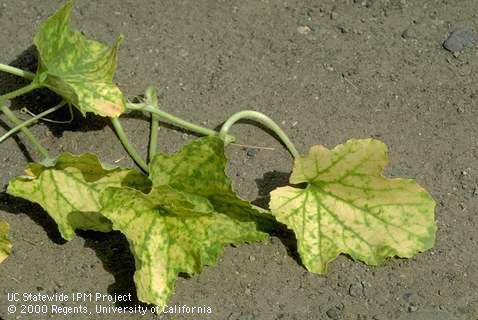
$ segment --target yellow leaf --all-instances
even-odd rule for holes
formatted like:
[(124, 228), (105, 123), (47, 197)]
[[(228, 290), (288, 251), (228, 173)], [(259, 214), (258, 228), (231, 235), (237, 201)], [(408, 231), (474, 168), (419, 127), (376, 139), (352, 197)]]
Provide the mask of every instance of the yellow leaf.
[(302, 261), (309, 271), (322, 274), (326, 272), (328, 263), (333, 260), (341, 253), (345, 253), (356, 259), (371, 265), (381, 264), (385, 258), (395, 256), (410, 258), (417, 253), (431, 248), (434, 244), (436, 229), (434, 218), (435, 202), (428, 193), (412, 179), (387, 179), (380, 174), (388, 161), (386, 145), (377, 140), (371, 139), (353, 140), (330, 150), (322, 146), (313, 146), (308, 154), (296, 159), (290, 182), (294, 184), (306, 183), (305, 188), (291, 187), (281, 187), (271, 193), (270, 209), (277, 219), (295, 232)]
[(5, 222), (1, 220), (0, 221), (0, 263), (2, 262), (10, 255), (11, 251), (11, 244), (7, 237), (9, 232), (9, 225)]

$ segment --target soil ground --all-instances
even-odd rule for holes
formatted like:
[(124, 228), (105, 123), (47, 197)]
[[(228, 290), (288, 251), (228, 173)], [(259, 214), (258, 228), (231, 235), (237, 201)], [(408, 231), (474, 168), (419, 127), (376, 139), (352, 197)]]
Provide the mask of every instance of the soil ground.
[[(410, 259), (390, 259), (381, 267), (369, 267), (342, 255), (332, 263), (326, 277), (308, 273), (297, 261), (290, 234), (274, 236), (264, 243), (227, 248), (217, 266), (209, 267), (200, 275), (180, 278), (171, 305), (210, 306), (212, 315), (161, 315), (162, 319), (227, 319), (231, 320), (276, 319), (335, 319), (362, 320), (401, 319), (478, 320), (478, 111), (477, 106), (478, 74), (478, 49), (472, 46), (454, 55), (441, 46), (453, 30), (477, 31), (478, 2), (474, 0), (438, 0), (208, 1), (97, 1), (77, 0), (73, 15), (73, 25), (90, 37), (110, 44), (120, 32), (126, 36), (121, 47), (116, 81), (129, 96), (141, 95), (148, 84), (159, 87), (162, 108), (178, 116), (214, 128), (236, 111), (253, 109), (272, 116), (287, 132), (302, 153), (315, 143), (331, 147), (353, 137), (376, 137), (389, 145), (390, 162), (385, 175), (415, 178), (436, 200), (437, 239), (435, 248)], [(107, 314), (87, 316), (8, 314), (7, 293), (135, 293), (133, 282), (134, 262), (124, 238), (118, 233), (104, 234), (82, 232), (68, 244), (62, 241), (55, 225), (40, 207), (1, 193), (0, 218), (10, 222), (14, 252), (0, 267), (0, 319), (152, 319), (152, 316)], [(251, 123), (245, 122), (233, 127), (239, 143), (275, 148), (252, 151), (235, 145), (228, 148), (229, 170), (236, 189), (243, 197), (266, 205), (268, 190), (285, 184), (292, 165), (291, 157), (274, 138)], [(33, 70), (36, 62), (31, 39), (41, 23), (61, 5), (61, 0), (0, 1), (0, 61)], [(97, 152), (103, 160), (121, 165), (132, 165), (108, 124), (99, 118), (76, 116), (73, 124), (52, 126), (41, 122), (32, 129), (51, 151)], [(3, 184), (21, 173), (28, 161), (39, 157), (24, 139), (10, 139), (1, 145), (0, 168)], [(133, 143), (146, 153), (149, 124), (146, 119), (129, 114), (123, 121)], [(164, 125), (160, 131), (160, 150), (172, 153), (193, 136)], [(15, 102), (15, 109), (28, 105), (35, 112), (53, 104), (57, 97), (42, 90)], [(0, 75), (1, 92), (6, 92), (23, 84), (13, 77)]]

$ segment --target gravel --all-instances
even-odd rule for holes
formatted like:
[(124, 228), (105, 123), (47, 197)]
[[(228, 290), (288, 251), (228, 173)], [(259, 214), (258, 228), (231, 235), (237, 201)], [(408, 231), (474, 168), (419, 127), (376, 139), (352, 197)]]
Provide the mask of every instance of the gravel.
[(349, 295), (353, 297), (355, 297), (362, 296), (364, 291), (364, 287), (363, 287), (362, 283), (358, 282), (350, 285), (349, 290)]
[(463, 30), (461, 31), (454, 31), (450, 34), (448, 38), (443, 44), (444, 48), (451, 52), (457, 52), (461, 51), (466, 48), (472, 47), (478, 44), (478, 35), (474, 32), (467, 30)]

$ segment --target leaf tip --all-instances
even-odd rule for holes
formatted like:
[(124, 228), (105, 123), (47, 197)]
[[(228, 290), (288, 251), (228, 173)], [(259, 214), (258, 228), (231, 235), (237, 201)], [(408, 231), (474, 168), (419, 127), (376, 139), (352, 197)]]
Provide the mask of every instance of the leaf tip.
[(118, 48), (120, 46), (124, 39), (125, 38), (123, 34), (119, 34), (113, 45), (114, 48)]

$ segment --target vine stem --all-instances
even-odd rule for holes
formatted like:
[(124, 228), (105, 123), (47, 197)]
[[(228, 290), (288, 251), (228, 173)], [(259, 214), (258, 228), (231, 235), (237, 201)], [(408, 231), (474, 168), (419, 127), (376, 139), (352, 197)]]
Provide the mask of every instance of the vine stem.
[[(158, 116), (163, 119), (177, 126), (202, 135), (215, 135), (219, 134), (216, 131), (206, 128), (197, 125), (177, 117), (166, 112), (158, 109), (146, 104), (138, 104), (128, 103), (126, 105), (127, 109), (145, 111)], [(23, 77), (26, 79), (33, 80), (35, 76), (33, 73), (4, 64), (0, 64), (0, 71), (7, 72), (11, 74)], [(235, 141), (234, 137), (228, 134), (225, 138), (225, 143), (230, 143)]]
[(35, 76), (35, 74), (28, 71), (23, 70), (15, 67), (3, 64), (0, 63), (0, 71), (1, 71), (12, 74), (18, 76), (22, 77), (29, 80), (33, 80)]
[[(27, 128), (23, 127), (19, 128), (22, 132), (30, 141), (40, 154), (46, 159), (51, 159), (49, 154), (47, 150), (42, 146), (40, 142)], [(0, 99), (0, 110), (5, 114), (9, 121), (11, 121), (14, 125), (19, 126), (22, 124), (22, 121), (16, 117), (14, 113), (10, 110), (7, 104), (7, 101), (1, 101)]]
[[(202, 135), (211, 136), (218, 135), (218, 132), (189, 122), (168, 113), (162, 110), (157, 109), (147, 104), (137, 104), (130, 103), (126, 104), (126, 109), (145, 111), (153, 114), (157, 114), (160, 118), (165, 120), (177, 126)], [(235, 141), (234, 137), (230, 135), (226, 135), (222, 138), (226, 143), (230, 143)]]
[(21, 123), (8, 131), (7, 133), (0, 137), (0, 144), (4, 141), (10, 136), (25, 127), (35, 122), (39, 119), (53, 112), (54, 112), (62, 107), (66, 104), (66, 101), (62, 101), (57, 105), (42, 112)]
[[(155, 113), (152, 113), (151, 116), (150, 140), (149, 147), (149, 161), (152, 160), (156, 153), (158, 141), (159, 117), (159, 115)], [(153, 86), (149, 86), (145, 92), (146, 103), (151, 106), (158, 110), (159, 110), (157, 91)]]
[(222, 139), (227, 136), (229, 131), (233, 124), (242, 119), (248, 119), (256, 121), (260, 123), (273, 131), (279, 138), (284, 144), (293, 157), (296, 158), (300, 155), (294, 145), (289, 138), (285, 133), (272, 119), (265, 115), (259, 112), (250, 110), (245, 110), (236, 113), (231, 116), (223, 125), (220, 131), (219, 135)]
[(148, 172), (148, 166), (146, 163), (133, 146), (130, 142), (126, 135), (120, 122), (118, 118), (110, 118), (111, 121), (117, 135), (126, 150), (136, 163), (140, 166), (143, 171)]

